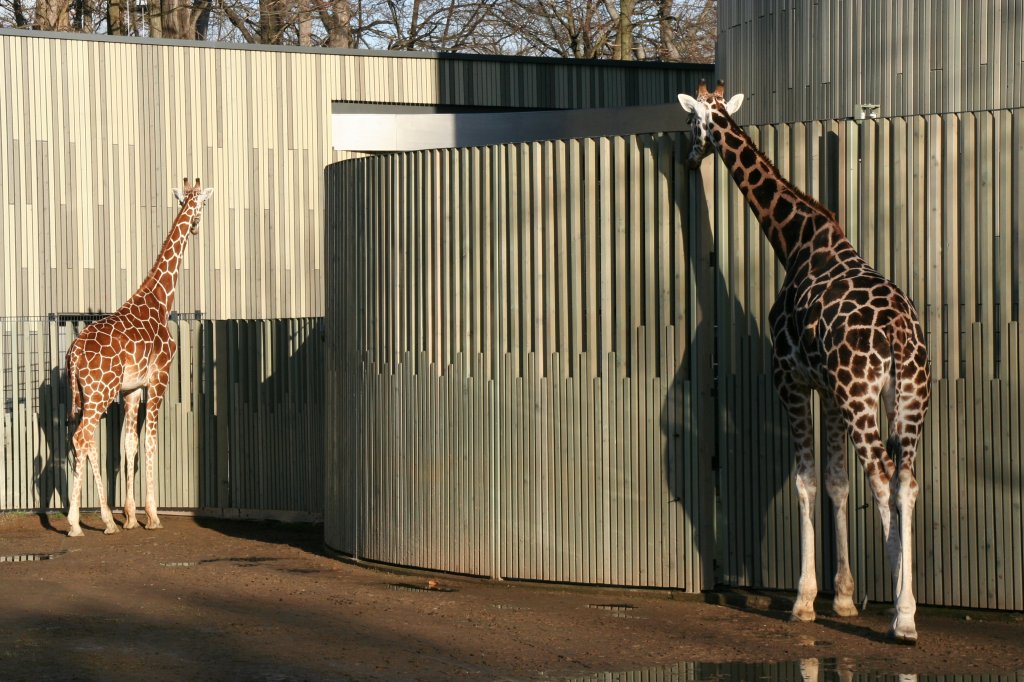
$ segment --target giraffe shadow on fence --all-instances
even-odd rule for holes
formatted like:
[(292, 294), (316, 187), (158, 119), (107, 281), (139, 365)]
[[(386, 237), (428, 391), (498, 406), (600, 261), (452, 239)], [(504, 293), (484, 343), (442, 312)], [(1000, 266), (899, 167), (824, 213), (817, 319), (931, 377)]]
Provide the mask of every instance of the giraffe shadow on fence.
[(37, 394), (38, 401), (37, 420), (38, 426), (46, 441), (46, 452), (36, 452), (33, 460), (34, 478), (41, 522), (49, 530), (57, 531), (50, 521), (49, 513), (55, 511), (66, 512), (69, 499), (68, 458), (70, 447), (69, 436), (60, 407), (59, 397), (67, 390), (60, 369), (54, 366), (43, 381), (39, 384)]
[[(794, 456), (787, 419), (773, 385), (768, 307), (776, 292), (763, 290), (769, 268), (776, 268), (774, 282), (780, 286), (783, 275), (756, 222), (728, 215), (713, 216), (708, 194), (694, 177), (689, 195), (695, 207), (681, 206), (682, 214), (696, 217), (682, 228), (688, 244), (699, 245), (686, 251), (697, 288), (694, 298), (703, 310), (702, 322), (690, 334), (691, 340), (668, 391), (679, 396), (700, 371), (717, 372), (713, 390), (693, 394), (702, 404), (683, 420), (681, 411), (661, 413), (661, 427), (668, 443), (674, 438), (698, 444), (696, 456), (702, 459), (697, 470), (707, 472), (702, 480), (713, 489), (714, 504), (689, 501), (697, 488), (677, 472), (687, 470), (686, 448), (666, 448), (664, 456), (671, 497), (685, 506), (688, 515), (701, 514), (699, 546), (703, 556), (714, 556), (713, 564), (705, 558), (704, 588), (720, 585), (791, 590), (796, 588), (799, 568), (798, 502), (791, 482)], [(818, 141), (818, 177), (824, 203), (835, 211), (838, 207), (838, 136), (827, 131)], [(821, 514), (825, 501), (821, 500), (817, 513), (818, 575), (824, 592), (832, 589), (832, 566), (835, 562), (834, 531), (831, 514)], [(761, 282), (749, 283), (753, 261), (760, 261)], [(716, 191), (737, 191), (729, 180)], [(730, 241), (722, 240), (723, 230), (731, 230)], [(695, 347), (702, 356), (692, 357)], [(717, 157), (706, 163), (719, 164)], [(722, 265), (729, 264), (728, 276)]]
[(197, 516), (196, 523), (229, 536), (286, 544), (314, 553), (322, 553), (322, 530), (310, 535), (308, 528), (321, 522), (323, 510), (324, 442), (323, 438), (326, 334), (323, 319), (306, 319), (244, 322), (216, 322), (217, 352), (233, 354), (239, 361), (216, 366), (216, 381), (229, 390), (218, 390), (216, 407), (207, 410), (212, 422), (206, 425), (219, 454), (226, 454), (219, 475), (214, 460), (208, 470), (213, 476), (201, 483), (201, 498), (231, 514), (256, 521), (275, 519), (256, 523)]
[[(681, 206), (683, 215), (695, 216), (683, 229), (688, 261), (685, 267), (694, 272), (694, 297), (702, 309), (701, 321), (688, 334), (690, 340), (667, 390), (676, 400), (666, 400), (659, 422), (667, 444), (663, 454), (667, 481), (673, 503), (682, 505), (695, 528), (697, 548), (702, 557), (702, 589), (719, 586), (786, 587), (788, 571), (796, 570), (795, 528), (781, 528), (780, 524), (792, 516), (785, 506), (792, 465), (786, 419), (779, 411), (771, 381), (770, 344), (766, 311), (761, 315), (741, 303), (719, 265), (711, 265), (722, 246), (712, 227), (707, 197), (699, 181), (691, 182), (690, 200), (696, 207)], [(671, 409), (687, 392), (691, 397), (689, 410)], [(731, 348), (738, 349), (733, 357), (722, 357)], [(718, 262), (731, 254), (719, 253)], [(696, 474), (698, 483), (688, 478)], [(775, 508), (780, 500), (781, 513)]]

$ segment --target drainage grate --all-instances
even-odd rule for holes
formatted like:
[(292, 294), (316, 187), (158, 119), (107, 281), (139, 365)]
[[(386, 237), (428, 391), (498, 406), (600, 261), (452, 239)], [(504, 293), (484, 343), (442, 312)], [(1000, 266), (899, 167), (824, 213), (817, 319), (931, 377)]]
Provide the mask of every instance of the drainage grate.
[(13, 555), (0, 556), (0, 563), (11, 562), (9, 563), (36, 561), (43, 561), (50, 560), (65, 553), (66, 552), (59, 552), (55, 553), (32, 553)]
[(636, 609), (636, 607), (630, 604), (587, 604), (586, 607), (589, 608), (602, 610), (606, 610), (614, 612), (625, 612)]
[(637, 609), (634, 605), (628, 604), (587, 604), (586, 607), (588, 608), (606, 611), (610, 612), (613, 617), (625, 619), (643, 619), (643, 617), (631, 613)]

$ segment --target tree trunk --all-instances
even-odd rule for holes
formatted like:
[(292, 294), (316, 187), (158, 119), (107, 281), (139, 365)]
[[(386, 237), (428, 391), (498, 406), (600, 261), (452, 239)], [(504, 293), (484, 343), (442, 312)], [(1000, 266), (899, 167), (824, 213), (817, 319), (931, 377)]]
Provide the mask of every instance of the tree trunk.
[(200, 40), (207, 40), (208, 33), (212, 10), (212, 4), (207, 0), (203, 0), (196, 2), (196, 6), (193, 12), (197, 15), (195, 19), (195, 39)]
[(36, 9), (36, 15), (33, 27), (37, 30), (48, 31), (71, 31), (70, 16), (70, 3), (66, 0), (39, 0)]
[(297, 17), (298, 43), (301, 46), (312, 46), (312, 13), (310, 0), (301, 0), (297, 5), (299, 16)]
[(354, 42), (351, 24), (352, 16), (352, 8), (349, 0), (334, 0), (323, 4), (321, 9), (318, 13), (327, 34), (326, 46), (330, 48), (347, 49), (354, 47)]
[(107, 7), (107, 30), (109, 35), (120, 35), (122, 36), (127, 34), (125, 19), (124, 4), (126, 0), (109, 0)]
[(12, 12), (14, 17), (15, 27), (20, 28), (28, 27), (29, 23), (22, 0), (13, 0), (12, 5)]
[(280, 0), (260, 0), (259, 4), (260, 12), (257, 32), (259, 44), (281, 44), (285, 26), (283, 21), (284, 3)]
[(674, 61), (680, 61), (680, 53), (676, 45), (676, 36), (675, 31), (672, 25), (673, 15), (673, 0), (659, 0), (658, 23), (659, 47), (660, 57), (665, 60)]
[(633, 61), (633, 23), (632, 16), (634, 0), (623, 0), (620, 4), (620, 8), (617, 34), (617, 59), (625, 61)]

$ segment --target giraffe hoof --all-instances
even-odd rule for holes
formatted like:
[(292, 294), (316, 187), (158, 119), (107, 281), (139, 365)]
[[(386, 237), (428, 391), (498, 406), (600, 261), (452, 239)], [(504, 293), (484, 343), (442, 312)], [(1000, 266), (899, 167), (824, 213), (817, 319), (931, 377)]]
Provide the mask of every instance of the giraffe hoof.
[(134, 529), (140, 527), (136, 519), (132, 518), (126, 520), (123, 527), (125, 530), (129, 530)]
[(840, 617), (854, 617), (860, 614), (850, 598), (844, 600), (837, 600), (833, 602), (833, 612)]
[(815, 620), (816, 616), (813, 607), (806, 607), (800, 608), (795, 605), (790, 617), (790, 620), (794, 622), (811, 622)]
[(118, 533), (121, 530), (116, 525), (112, 524), (105, 527), (104, 534), (109, 535)]
[(154, 522), (148, 523), (144, 526), (148, 530), (154, 530), (163, 528), (162, 524), (158, 521)]
[(68, 532), (68, 537), (79, 537), (83, 536), (83, 532), (80, 527), (72, 527)]
[(916, 645), (917, 641), (917, 633), (916, 629), (913, 625), (905, 626), (897, 626), (895, 625), (890, 628), (888, 635), (890, 639), (897, 643), (909, 645)]

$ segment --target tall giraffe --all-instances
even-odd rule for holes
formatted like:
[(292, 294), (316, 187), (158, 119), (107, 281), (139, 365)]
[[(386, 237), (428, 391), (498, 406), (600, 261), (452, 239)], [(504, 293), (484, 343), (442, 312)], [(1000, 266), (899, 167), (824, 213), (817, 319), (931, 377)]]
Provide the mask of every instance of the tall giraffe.
[[(904, 292), (872, 268), (857, 252), (830, 211), (786, 180), (731, 117), (743, 103), (741, 93), (726, 101), (722, 82), (711, 92), (701, 82), (696, 98), (680, 93), (679, 102), (692, 116), (693, 145), (688, 160), (693, 169), (715, 148), (758, 219), (764, 233), (787, 273), (770, 313), (775, 385), (789, 417), (796, 453), (795, 482), (800, 505), (801, 539), (801, 572), (792, 619), (806, 621), (815, 619), (814, 600), (817, 593), (813, 516), (817, 485), (811, 410), (811, 391), (819, 392), (828, 448), (825, 485), (834, 507), (838, 563), (833, 608), (838, 616), (857, 615), (853, 600), (854, 582), (850, 571), (847, 523), (848, 479), (846, 461), (847, 436), (852, 440), (878, 506), (896, 598), (896, 611), (889, 636), (907, 643), (916, 642), (915, 603), (912, 588), (912, 515), (919, 488), (915, 476), (916, 449), (930, 398), (930, 367), (915, 306)], [(891, 432), (885, 444), (880, 437), (878, 411), (880, 400), (886, 411)]]
[(124, 417), (121, 446), (125, 464), (125, 530), (137, 527), (134, 493), (134, 465), (139, 443), (138, 412), (144, 389), (147, 394), (145, 458), (147, 529), (160, 528), (154, 487), (158, 418), (176, 345), (166, 324), (173, 305), (180, 264), (190, 235), (197, 234), (205, 203), (213, 193), (213, 188), (202, 189), (198, 177), (193, 185), (185, 178), (184, 191), (174, 190), (180, 208), (156, 261), (138, 289), (116, 312), (87, 326), (71, 345), (66, 356), (67, 374), (72, 398), (70, 418), (81, 417), (72, 440), (75, 456), (75, 470), (68, 514), (69, 536), (82, 536), (79, 521), (84, 459), (89, 459), (100, 499), (102, 517), (107, 535), (118, 531), (108, 504), (95, 445), (95, 431), (100, 418), (119, 393), (124, 393)]

